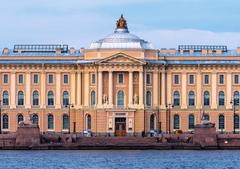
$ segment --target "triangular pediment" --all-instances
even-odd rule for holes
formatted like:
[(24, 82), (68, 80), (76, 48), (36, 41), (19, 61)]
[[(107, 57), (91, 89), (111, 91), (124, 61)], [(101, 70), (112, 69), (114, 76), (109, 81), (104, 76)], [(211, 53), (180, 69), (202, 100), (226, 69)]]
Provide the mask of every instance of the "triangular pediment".
[(142, 60), (140, 60), (130, 56), (123, 53), (119, 53), (115, 54), (111, 56), (100, 60), (95, 63), (100, 64), (137, 64), (142, 65), (146, 64), (146, 62)]

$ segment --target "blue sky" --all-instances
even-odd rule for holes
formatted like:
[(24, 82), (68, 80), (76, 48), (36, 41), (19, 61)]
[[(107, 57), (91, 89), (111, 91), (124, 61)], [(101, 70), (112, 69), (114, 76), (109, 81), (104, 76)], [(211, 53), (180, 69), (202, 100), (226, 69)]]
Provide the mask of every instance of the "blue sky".
[(236, 0), (123, 0), (119, 1), (107, 0), (31, 0), (11, 0), (1, 2), (0, 11), (0, 48), (7, 47), (12, 48), (15, 43), (34, 43), (43, 44), (61, 43), (68, 44), (77, 48), (83, 47), (88, 48), (90, 43), (99, 39), (114, 31), (115, 23), (122, 12), (128, 21), (128, 25), (131, 32), (153, 43), (156, 48), (169, 47), (177, 47), (178, 44), (216, 44), (227, 45), (231, 48), (235, 48), (240, 45), (240, 21), (239, 23), (240, 14), (239, 9), (240, 5), (240, 1)]

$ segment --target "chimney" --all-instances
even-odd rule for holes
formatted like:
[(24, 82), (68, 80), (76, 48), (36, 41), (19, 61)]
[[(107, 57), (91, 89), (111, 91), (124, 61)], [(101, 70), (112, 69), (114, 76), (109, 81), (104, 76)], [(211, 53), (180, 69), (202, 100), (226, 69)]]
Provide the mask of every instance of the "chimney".
[(221, 55), (222, 53), (222, 49), (216, 49), (216, 54)]
[(237, 47), (237, 54), (240, 55), (240, 47)]
[(75, 50), (72, 46), (70, 49), (70, 54), (73, 55), (75, 51)]
[(189, 53), (192, 54), (194, 54), (194, 49), (189, 49)]
[(8, 48), (4, 48), (2, 52), (2, 54), (6, 55), (10, 54), (10, 50)]
[(207, 55), (208, 54), (208, 50), (206, 49), (202, 49), (202, 55)]
[(61, 54), (61, 48), (57, 48), (56, 50), (56, 54)]
[(166, 55), (167, 53), (167, 49), (165, 48), (161, 48), (160, 52), (161, 54)]
[(80, 53), (84, 53), (85, 52), (85, 48), (80, 48)]
[(170, 55), (175, 55), (176, 51), (175, 48), (170, 48), (170, 52), (169, 50)]

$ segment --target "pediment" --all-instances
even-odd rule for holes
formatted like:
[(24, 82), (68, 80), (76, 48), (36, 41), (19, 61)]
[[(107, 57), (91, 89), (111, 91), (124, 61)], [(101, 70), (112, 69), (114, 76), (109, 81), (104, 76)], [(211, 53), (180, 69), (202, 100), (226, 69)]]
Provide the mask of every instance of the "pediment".
[(98, 64), (137, 64), (142, 65), (146, 64), (146, 62), (142, 60), (140, 60), (130, 56), (123, 53), (120, 53), (113, 55), (109, 57), (102, 59), (96, 62)]

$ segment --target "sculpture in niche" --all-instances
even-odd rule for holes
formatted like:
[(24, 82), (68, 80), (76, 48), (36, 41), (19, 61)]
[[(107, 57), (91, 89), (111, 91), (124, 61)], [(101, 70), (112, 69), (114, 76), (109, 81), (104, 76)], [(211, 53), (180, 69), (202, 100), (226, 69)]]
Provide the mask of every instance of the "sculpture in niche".
[(134, 104), (139, 104), (139, 97), (135, 92), (134, 97)]
[(108, 97), (105, 93), (103, 96), (103, 104), (108, 104)]

